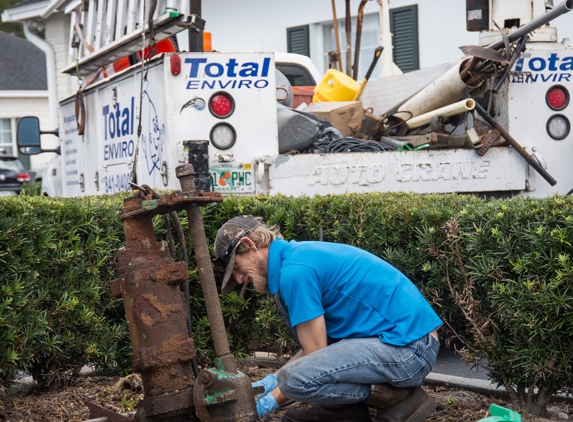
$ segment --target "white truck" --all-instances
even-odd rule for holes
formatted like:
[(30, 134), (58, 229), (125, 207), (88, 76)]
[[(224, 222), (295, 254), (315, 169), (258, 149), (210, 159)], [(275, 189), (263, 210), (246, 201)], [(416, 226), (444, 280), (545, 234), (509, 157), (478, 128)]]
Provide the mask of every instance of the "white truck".
[[(114, 193), (130, 189), (129, 182), (135, 165), (138, 184), (146, 184), (157, 189), (176, 189), (180, 187), (174, 171), (179, 164), (192, 163), (197, 171), (208, 168), (211, 189), (222, 193), (303, 195), (401, 191), (422, 193), (453, 192), (545, 196), (555, 193), (567, 194), (573, 187), (571, 118), (573, 114), (569, 101), (573, 85), (573, 53), (569, 40), (557, 41), (556, 29), (544, 24), (526, 45), (492, 104), (494, 117), (557, 182), (554, 187), (542, 178), (512, 146), (494, 146), (482, 157), (472, 148), (433, 148), (405, 151), (280, 154), (277, 124), (275, 58), (272, 53), (238, 53), (204, 52), (165, 53), (133, 66), (84, 88), (82, 93), (85, 112), (85, 130), (79, 135), (76, 113), (77, 96), (60, 100), (60, 121), (61, 157), (57, 166), (46, 171), (43, 190), (50, 195), (69, 197)], [(459, 64), (446, 65), (369, 82), (361, 98), (364, 107), (372, 107), (374, 115), (380, 115), (457, 66), (454, 72), (463, 71)], [(25, 118), (19, 122), (18, 142), (22, 152), (36, 153), (41, 151), (37, 121)], [(94, 59), (88, 53), (78, 59), (78, 69), (94, 72)], [(564, 14), (573, 8), (573, 0), (568, 0), (554, 8)], [(178, 14), (177, 22), (191, 22), (196, 18)], [(482, 13), (468, 11), (468, 19), (482, 17)], [(72, 62), (66, 71), (72, 73), (77, 66)], [(110, 63), (110, 54), (104, 56), (103, 65)], [(138, 137), (137, 129), (140, 121), (142, 130)], [(473, 93), (485, 91), (483, 86)]]

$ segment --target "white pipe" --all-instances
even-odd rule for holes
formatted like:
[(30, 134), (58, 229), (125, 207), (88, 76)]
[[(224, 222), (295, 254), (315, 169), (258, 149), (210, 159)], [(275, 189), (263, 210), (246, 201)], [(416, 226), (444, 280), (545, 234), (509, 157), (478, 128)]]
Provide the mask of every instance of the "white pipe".
[(399, 107), (399, 111), (395, 115), (404, 120), (410, 120), (415, 117), (436, 109), (443, 107), (461, 99), (461, 93), (463, 89), (467, 87), (471, 91), (478, 86), (469, 86), (464, 83), (460, 77), (460, 70), (468, 59), (465, 59), (455, 65), (444, 74), (423, 89)]
[(55, 59), (54, 52), (51, 45), (46, 41), (32, 32), (28, 27), (28, 24), (32, 21), (24, 21), (23, 27), (25, 36), (30, 42), (44, 52), (46, 59), (46, 70), (48, 93), (48, 98), (51, 129), (54, 129), (58, 127), (58, 107), (56, 91), (57, 89), (55, 67)]
[(469, 111), (473, 110), (475, 106), (475, 101), (472, 99), (465, 99), (467, 100), (462, 100), (444, 107), (437, 109), (410, 119), (406, 123), (409, 129), (416, 128), (425, 125), (429, 123), (432, 117), (437, 116), (443, 117), (447, 117), (462, 113), (462, 112)]
[(41, 18), (45, 19), (51, 15), (55, 9), (62, 5), (66, 0), (53, 0), (42, 12), (40, 16)]

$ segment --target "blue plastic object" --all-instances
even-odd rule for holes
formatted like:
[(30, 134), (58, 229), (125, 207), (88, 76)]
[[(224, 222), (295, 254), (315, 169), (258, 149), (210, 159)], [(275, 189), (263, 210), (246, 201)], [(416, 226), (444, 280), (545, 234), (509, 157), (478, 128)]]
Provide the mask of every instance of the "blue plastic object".
[(521, 422), (523, 417), (519, 413), (509, 409), (493, 404), (492, 403), (488, 411), (491, 416), (480, 420), (477, 422)]

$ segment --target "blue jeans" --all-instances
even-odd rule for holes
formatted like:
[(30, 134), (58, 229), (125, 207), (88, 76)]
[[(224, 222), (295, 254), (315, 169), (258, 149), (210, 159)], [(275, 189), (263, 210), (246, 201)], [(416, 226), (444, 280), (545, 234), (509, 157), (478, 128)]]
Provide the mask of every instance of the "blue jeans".
[(349, 404), (365, 400), (371, 395), (371, 384), (386, 383), (396, 387), (414, 387), (420, 385), (435, 363), (440, 345), (438, 341), (429, 334), (405, 346), (395, 346), (383, 343), (377, 337), (357, 339), (344, 339), (288, 364), (281, 369), (278, 375), (278, 385), (283, 394), (291, 399), (303, 402), (322, 404)]

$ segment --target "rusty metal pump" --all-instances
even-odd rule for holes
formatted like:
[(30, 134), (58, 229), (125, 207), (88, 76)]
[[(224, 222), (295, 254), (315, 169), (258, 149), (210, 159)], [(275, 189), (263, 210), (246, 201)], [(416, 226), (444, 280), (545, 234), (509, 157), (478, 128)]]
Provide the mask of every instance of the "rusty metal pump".
[[(144, 185), (136, 196), (125, 199), (123, 208), (118, 214), (124, 225), (126, 245), (117, 252), (119, 277), (111, 282), (112, 295), (123, 299), (133, 350), (134, 371), (141, 374), (145, 399), (139, 402), (135, 415), (119, 414), (103, 407), (93, 401), (86, 403), (90, 410), (90, 417), (102, 421), (116, 422), (125, 421), (186, 421), (249, 422), (258, 419), (250, 378), (237, 370), (234, 356), (230, 353), (208, 246), (199, 206), (214, 202), (223, 202), (219, 193), (205, 193), (195, 189), (193, 166), (183, 165), (175, 169), (183, 190), (161, 195)], [(180, 287), (187, 280), (188, 268), (185, 262), (177, 262), (171, 257), (166, 242), (156, 242), (152, 219), (155, 215), (168, 214), (185, 209), (188, 217), (190, 235), (193, 245), (216, 353), (215, 368), (203, 369), (196, 378), (191, 365), (196, 356), (196, 350), (187, 325), (188, 315), (186, 299)]]

